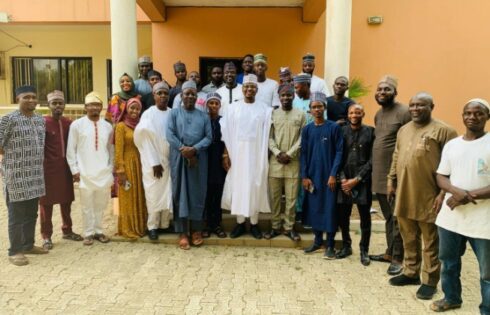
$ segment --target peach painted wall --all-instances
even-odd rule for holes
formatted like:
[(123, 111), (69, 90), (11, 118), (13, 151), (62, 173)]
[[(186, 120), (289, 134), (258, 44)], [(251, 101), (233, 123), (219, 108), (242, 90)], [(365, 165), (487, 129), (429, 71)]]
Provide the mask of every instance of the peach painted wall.
[[(399, 78), (399, 100), (407, 104), (411, 96), (422, 90), (430, 92), (434, 97), (436, 106), (433, 113), (434, 117), (438, 118), (452, 125), (461, 133), (465, 130), (461, 120), (462, 105), (471, 98), (478, 97), (490, 99), (489, 77), (490, 73), (490, 29), (486, 24), (490, 19), (490, 1), (484, 0), (453, 1), (441, 0), (417, 0), (403, 1), (381, 0), (354, 1), (352, 23), (351, 76), (362, 77), (371, 87), (371, 93), (361, 101), (367, 106), (367, 122), (372, 123), (372, 118), (378, 106), (374, 100), (374, 91), (381, 76), (387, 73), (393, 74)], [(369, 26), (366, 21), (369, 15), (383, 15), (384, 21), (381, 25)]]
[(155, 68), (161, 71), (166, 79), (172, 84), (175, 80), (172, 66), (175, 61), (180, 60), (187, 65), (188, 71), (199, 70), (199, 57), (241, 57), (247, 53), (263, 53), (269, 57), (269, 67), (268, 76), (277, 80), (279, 67), (284, 66), (290, 66), (293, 72), (297, 73), (301, 71), (301, 57), (307, 52), (314, 53), (317, 57), (317, 71), (320, 76), (323, 72), (323, 64), (325, 28), (325, 20), (324, 13), (318, 23), (302, 23), (302, 10), (298, 8), (167, 8), (167, 15), (168, 21), (164, 23), (152, 23), (153, 55)]
[[(110, 22), (110, 0), (0, 0), (0, 11), (8, 13), (11, 17), (13, 23), (47, 23), (51, 22), (72, 23), (106, 23)], [(151, 22), (144, 12), (137, 6), (137, 20), (140, 22)]]

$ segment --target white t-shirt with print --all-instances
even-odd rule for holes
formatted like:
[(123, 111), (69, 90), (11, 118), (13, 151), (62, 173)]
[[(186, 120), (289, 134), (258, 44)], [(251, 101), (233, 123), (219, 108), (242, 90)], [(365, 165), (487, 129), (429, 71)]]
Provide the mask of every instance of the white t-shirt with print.
[[(467, 141), (461, 136), (450, 141), (445, 145), (437, 172), (439, 174), (449, 176), (452, 185), (468, 191), (485, 187), (490, 185), (490, 133), (487, 134), (478, 139), (471, 141)], [(479, 199), (476, 204), (469, 203), (465, 205), (459, 206), (452, 210), (446, 205), (446, 200), (452, 195), (447, 192), (445, 201), (436, 221), (437, 225), (447, 230), (470, 237), (490, 240), (490, 199)]]

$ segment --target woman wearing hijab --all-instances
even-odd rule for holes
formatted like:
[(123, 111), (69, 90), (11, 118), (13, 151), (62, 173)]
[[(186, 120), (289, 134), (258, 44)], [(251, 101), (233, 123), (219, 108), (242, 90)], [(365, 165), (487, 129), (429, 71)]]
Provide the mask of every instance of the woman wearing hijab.
[(124, 237), (133, 239), (144, 236), (146, 230), (147, 216), (145, 197), (142, 180), (142, 171), (139, 151), (135, 145), (133, 137), (134, 130), (139, 121), (142, 105), (139, 98), (131, 98), (127, 102), (116, 124), (115, 131), (115, 165), (119, 189), (118, 188), (119, 205), (118, 234)]
[(123, 112), (128, 100), (135, 97), (142, 98), (137, 93), (135, 89), (135, 85), (132, 77), (125, 72), (119, 79), (119, 84), (121, 89), (120, 92), (113, 94), (113, 95), (109, 103), (108, 108), (106, 112), (105, 119), (114, 125), (118, 121)]

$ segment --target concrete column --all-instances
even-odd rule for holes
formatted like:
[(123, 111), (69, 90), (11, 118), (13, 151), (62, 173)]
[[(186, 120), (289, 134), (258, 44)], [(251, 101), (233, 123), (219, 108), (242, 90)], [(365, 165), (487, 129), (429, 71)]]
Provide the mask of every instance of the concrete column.
[(327, 85), (330, 89), (334, 82), (335, 78), (342, 75), (349, 77), (350, 54), (351, 38), (352, 0), (326, 0), (326, 23), (325, 58), (325, 68), (324, 75)]
[(120, 91), (119, 82), (119, 77), (125, 72), (129, 74), (136, 80), (138, 72), (137, 67), (138, 60), (137, 51), (137, 31), (136, 8), (136, 0), (110, 0), (111, 24), (111, 31), (112, 87), (113, 93)]

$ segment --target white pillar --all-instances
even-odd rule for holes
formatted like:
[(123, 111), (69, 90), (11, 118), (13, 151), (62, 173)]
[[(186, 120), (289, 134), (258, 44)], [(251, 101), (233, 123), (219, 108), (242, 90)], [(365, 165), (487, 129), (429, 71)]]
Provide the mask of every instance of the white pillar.
[(129, 74), (136, 80), (138, 72), (137, 69), (138, 58), (137, 53), (137, 31), (136, 8), (136, 0), (110, 0), (111, 24), (111, 38), (112, 60), (112, 89), (113, 93), (120, 91), (119, 82), (120, 76), (125, 72)]
[(349, 77), (350, 53), (351, 37), (352, 0), (326, 0), (326, 23), (325, 58), (325, 65), (324, 76), (329, 90), (333, 84), (336, 77), (341, 76), (345, 76)]

